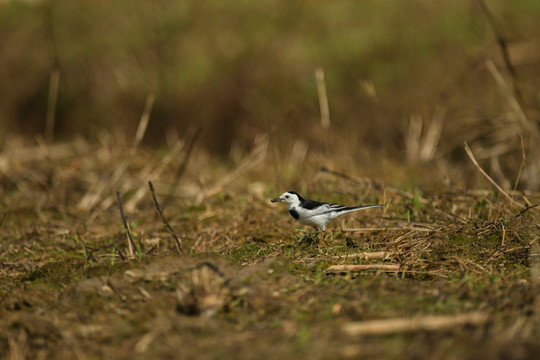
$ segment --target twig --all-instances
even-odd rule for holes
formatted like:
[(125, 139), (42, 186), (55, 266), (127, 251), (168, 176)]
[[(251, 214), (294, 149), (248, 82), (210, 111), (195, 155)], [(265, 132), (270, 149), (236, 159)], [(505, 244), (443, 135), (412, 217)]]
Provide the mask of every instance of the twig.
[(365, 265), (333, 265), (329, 267), (326, 271), (327, 274), (354, 273), (362, 272), (368, 270), (374, 270), (388, 272), (397, 272), (400, 268), (400, 264), (381, 265), (383, 264), (367, 264)]
[(0, 220), (0, 227), (2, 226), (6, 217), (6, 213), (5, 212), (2, 216), (2, 218)]
[(510, 219), (512, 219), (522, 216), (523, 214), (529, 210), (538, 206), (538, 204), (535, 204), (531, 205), (520, 211), (521, 212), (515, 215)]
[(383, 335), (408, 332), (429, 331), (439, 331), (461, 326), (480, 326), (486, 324), (489, 319), (489, 314), (482, 312), (474, 312), (470, 313), (449, 316), (431, 316), (407, 318), (399, 318), (347, 323), (343, 325), (342, 330), (350, 336)]
[(160, 207), (156, 197), (153, 185), (151, 181), (148, 181), (148, 182), (153, 200), (155, 206), (163, 222), (171, 235), (175, 240), (178, 253), (181, 254), (182, 252), (181, 244), (179, 239), (175, 232), (170, 225), (164, 216), (161, 208)]
[(125, 258), (121, 251), (114, 245), (113, 244), (113, 249), (118, 252), (119, 255), (122, 261), (125, 261)]
[(464, 144), (464, 148), (467, 154), (475, 166), (486, 179), (505, 197), (511, 202), (516, 205), (522, 207), (523, 207), (523, 205), (511, 198), (506, 191), (503, 190), (485, 171), (481, 168), (468, 145), (466, 141)]
[(124, 227), (126, 231), (129, 242), (128, 240), (128, 243), (129, 254), (132, 258), (134, 255), (133, 249), (137, 250), (137, 248), (134, 241), (128, 225), (127, 222), (123, 209), (119, 191), (116, 191), (116, 193), (117, 201), (120, 212)]

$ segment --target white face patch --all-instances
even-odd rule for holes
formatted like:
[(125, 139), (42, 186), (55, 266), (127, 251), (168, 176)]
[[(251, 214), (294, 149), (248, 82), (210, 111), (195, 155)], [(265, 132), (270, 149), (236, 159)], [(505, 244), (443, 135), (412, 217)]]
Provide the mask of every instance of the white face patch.
[(287, 204), (289, 209), (291, 209), (300, 206), (304, 200), (295, 192), (294, 192), (289, 191), (284, 193), (280, 196), (276, 198), (271, 200), (271, 202), (283, 202)]
[(281, 198), (283, 202), (287, 203), (289, 206), (289, 208), (298, 206), (299, 204), (300, 206), (300, 200), (298, 196), (298, 195), (295, 194), (290, 192), (285, 192), (279, 197)]

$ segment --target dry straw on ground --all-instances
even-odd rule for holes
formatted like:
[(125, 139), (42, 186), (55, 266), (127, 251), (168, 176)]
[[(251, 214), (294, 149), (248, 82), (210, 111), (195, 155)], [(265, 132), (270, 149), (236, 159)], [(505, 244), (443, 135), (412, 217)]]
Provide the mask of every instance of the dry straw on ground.
[[(197, 173), (205, 155), (196, 151), (186, 156), (192, 146), (174, 145), (175, 158), (137, 147), (108, 144), (94, 146), (82, 141), (65, 144), (40, 143), (37, 147), (13, 142), (0, 156), (3, 192), (6, 196), (1, 215), (1, 305), (3, 349), (10, 357), (51, 355), (56, 357), (127, 356), (172, 355), (179, 347), (192, 357), (199, 356), (193, 344), (202, 344), (211, 352), (231, 351), (247, 341), (254, 346), (250, 354), (265, 358), (263, 343), (273, 342), (286, 357), (299, 352), (306, 358), (313, 349), (328, 356), (343, 355), (343, 349), (369, 341), (375, 353), (386, 353), (395, 340), (380, 335), (419, 332), (443, 340), (436, 346), (439, 352), (460, 345), (468, 354), (481, 347), (500, 354), (517, 339), (531, 348), (536, 343), (537, 289), (534, 250), (538, 242), (538, 195), (530, 192), (450, 189), (434, 192), (398, 188), (331, 169), (318, 170), (302, 185), (307, 189), (334, 188), (320, 197), (351, 204), (357, 201), (351, 194), (364, 193), (366, 203), (385, 202), (385, 211), (345, 218), (329, 227), (318, 248), (295, 249), (295, 229), (287, 213), (272, 206), (260, 180), (269, 178), (268, 138), (261, 138), (256, 148), (232, 167)], [(107, 345), (120, 334), (126, 339), (120, 350)], [(90, 194), (94, 200), (88, 209), (80, 208), (80, 200)], [(411, 340), (419, 347), (429, 346), (423, 339)], [(484, 334), (496, 334), (496, 343)]]

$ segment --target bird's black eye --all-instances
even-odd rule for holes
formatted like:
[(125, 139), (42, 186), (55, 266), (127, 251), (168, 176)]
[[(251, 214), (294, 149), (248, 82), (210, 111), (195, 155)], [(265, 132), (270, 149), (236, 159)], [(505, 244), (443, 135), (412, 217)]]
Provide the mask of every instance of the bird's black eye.
[(289, 195), (286, 195), (285, 198), (289, 198)]

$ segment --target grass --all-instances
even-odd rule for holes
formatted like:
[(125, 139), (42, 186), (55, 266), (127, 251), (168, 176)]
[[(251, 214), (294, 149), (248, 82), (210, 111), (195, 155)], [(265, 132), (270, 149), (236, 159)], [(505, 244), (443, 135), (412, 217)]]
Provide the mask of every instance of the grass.
[[(129, 259), (125, 231), (115, 201), (115, 188), (121, 188), (125, 208), (140, 186), (147, 188), (146, 180), (138, 177), (150, 164), (133, 156), (117, 184), (110, 178), (91, 209), (79, 209), (77, 200), (95, 190), (84, 175), (97, 166), (83, 153), (55, 151), (56, 146), (66, 150), (75, 144), (50, 144), (50, 160), (44, 163), (39, 150), (24, 159), (24, 165), (10, 175), (24, 191), (8, 190), (2, 209), (0, 296), (0, 352), (12, 359), (18, 356), (150, 358), (173, 356), (180, 349), (189, 358), (274, 358), (278, 356), (308, 358), (375, 356), (381, 358), (474, 358), (478, 356), (523, 358), (538, 351), (538, 285), (530, 266), (532, 249), (537, 241), (538, 208), (523, 210), (491, 190), (459, 190), (455, 188), (409, 192), (388, 187), (378, 189), (307, 167), (312, 176), (303, 177), (301, 189), (332, 189), (318, 192), (316, 198), (343, 203), (390, 203), (384, 210), (376, 209), (339, 220), (330, 226), (317, 247), (297, 248), (293, 246), (302, 233), (284, 208), (269, 203), (269, 199), (282, 193), (273, 186), (248, 186), (269, 178), (274, 160), (268, 158), (222, 187), (216, 196), (204, 196), (205, 187), (195, 192), (171, 192), (166, 184), (175, 178), (175, 164), (154, 181), (155, 190), (165, 217), (182, 242), (183, 254), (178, 254), (175, 241), (155, 209), (149, 189), (133, 210), (124, 212), (139, 250)], [(478, 311), (487, 314), (489, 320), (481, 326), (452, 325), (444, 330), (402, 331), (352, 337), (344, 332), (345, 324), (439, 315), (451, 318)], [(331, 265), (399, 264), (399, 272), (368, 270), (340, 275), (325, 273)], [(194, 175), (203, 154), (196, 151), (181, 182), (194, 188), (198, 175), (219, 183), (223, 168)], [(41, 183), (40, 171), (51, 174), (50, 182), (63, 184), (54, 190)], [(373, 260), (355, 255), (384, 251), (387, 255)], [(75, 172), (71, 169), (82, 155), (87, 161)], [(526, 200), (534, 204), (540, 200), (537, 194), (527, 193)], [(144, 157), (160, 163), (159, 154)], [(101, 151), (86, 145), (89, 155)], [(30, 150), (33, 146), (20, 144), (15, 148)], [(3, 160), (11, 159), (7, 148)]]

